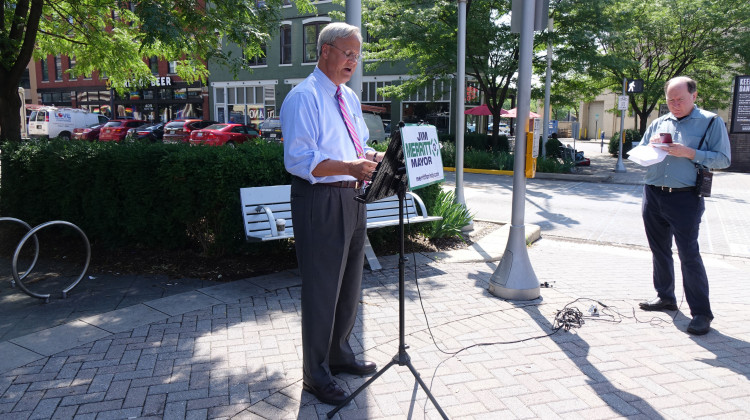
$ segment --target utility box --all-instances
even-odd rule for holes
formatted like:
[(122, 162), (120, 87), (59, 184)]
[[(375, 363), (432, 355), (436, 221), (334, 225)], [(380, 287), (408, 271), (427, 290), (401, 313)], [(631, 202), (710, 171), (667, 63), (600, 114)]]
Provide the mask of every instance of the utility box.
[(526, 135), (526, 145), (525, 168), (525, 174), (526, 178), (535, 178), (536, 166), (539, 148), (539, 143), (536, 139), (535, 132), (527, 132)]

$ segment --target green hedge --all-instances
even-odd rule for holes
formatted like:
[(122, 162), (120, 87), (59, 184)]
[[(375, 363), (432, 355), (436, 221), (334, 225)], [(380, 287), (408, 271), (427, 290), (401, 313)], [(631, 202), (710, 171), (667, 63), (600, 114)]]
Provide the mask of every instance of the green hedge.
[[(192, 147), (181, 145), (138, 143), (123, 144), (51, 140), (25, 143), (5, 143), (0, 151), (0, 216), (20, 218), (33, 226), (52, 220), (68, 220), (84, 230), (92, 244), (114, 248), (129, 247), (180, 249), (198, 249), (209, 256), (252, 250), (256, 246), (245, 243), (239, 193), (241, 187), (289, 184), (292, 178), (283, 167), (283, 148), (280, 144), (263, 142), (239, 145), (236, 149), (221, 147)], [(429, 211), (433, 209), (440, 187), (436, 184), (417, 190)]]
[(219, 254), (244, 243), (239, 195), (239, 188), (290, 183), (290, 176), (283, 168), (283, 147), (278, 144), (262, 142), (241, 145), (235, 149), (219, 147), (192, 147), (177, 145), (134, 143), (126, 144), (53, 141), (16, 144), (6, 143), (0, 155), (2, 162), (2, 177), (0, 181), (0, 215), (22, 219), (33, 226), (51, 220), (67, 220), (81, 227), (92, 242), (115, 247), (124, 246), (162, 247), (171, 249), (201, 246), (205, 253)]

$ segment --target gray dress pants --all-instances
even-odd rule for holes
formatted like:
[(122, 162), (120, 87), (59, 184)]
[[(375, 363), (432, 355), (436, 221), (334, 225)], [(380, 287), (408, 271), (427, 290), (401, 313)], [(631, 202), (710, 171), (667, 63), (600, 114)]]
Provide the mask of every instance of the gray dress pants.
[(361, 291), (361, 285), (364, 260), (364, 244), (366, 232), (366, 206), (353, 200), (362, 190), (350, 188), (340, 188), (311, 183), (294, 176), (291, 187), (291, 207), (298, 263), (302, 279), (301, 308), (301, 320), (303, 355), (303, 381), (309, 385), (322, 386), (331, 381), (329, 364), (348, 364), (354, 362), (354, 354), (348, 341), (355, 322)]

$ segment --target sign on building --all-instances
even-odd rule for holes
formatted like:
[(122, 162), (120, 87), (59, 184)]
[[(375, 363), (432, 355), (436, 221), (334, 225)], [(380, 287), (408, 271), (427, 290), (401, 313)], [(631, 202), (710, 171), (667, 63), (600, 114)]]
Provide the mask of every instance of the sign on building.
[(732, 110), (730, 133), (750, 133), (750, 75), (744, 75), (742, 76), (736, 76), (734, 86), (734, 98)]

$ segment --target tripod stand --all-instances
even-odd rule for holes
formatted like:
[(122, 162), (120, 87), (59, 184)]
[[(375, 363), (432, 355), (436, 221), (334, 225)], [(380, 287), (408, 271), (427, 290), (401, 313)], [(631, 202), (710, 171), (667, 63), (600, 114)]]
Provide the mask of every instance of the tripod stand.
[(410, 357), (406, 351), (406, 346), (404, 340), (405, 323), (404, 296), (404, 271), (405, 267), (404, 244), (404, 213), (406, 188), (404, 183), (400, 182), (397, 193), (399, 200), (399, 238), (400, 242), (399, 255), (399, 348), (398, 352), (387, 365), (380, 370), (372, 377), (351, 394), (347, 399), (334, 409), (327, 413), (327, 417), (330, 418), (342, 408), (355, 398), (358, 394), (394, 365), (407, 366), (411, 372), (440, 414), (442, 418), (447, 420), (448, 418), (416, 370), (411, 363)]

